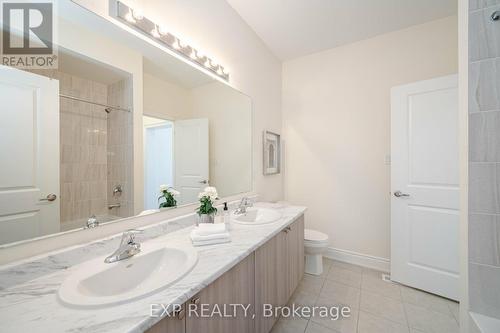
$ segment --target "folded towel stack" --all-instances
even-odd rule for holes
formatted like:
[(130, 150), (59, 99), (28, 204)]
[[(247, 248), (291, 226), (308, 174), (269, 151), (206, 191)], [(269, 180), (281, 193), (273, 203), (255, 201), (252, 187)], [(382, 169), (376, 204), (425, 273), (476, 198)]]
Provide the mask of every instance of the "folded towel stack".
[(190, 236), (194, 246), (199, 246), (215, 244), (226, 243), (231, 241), (229, 233), (226, 230), (224, 224), (201, 224), (192, 231)]

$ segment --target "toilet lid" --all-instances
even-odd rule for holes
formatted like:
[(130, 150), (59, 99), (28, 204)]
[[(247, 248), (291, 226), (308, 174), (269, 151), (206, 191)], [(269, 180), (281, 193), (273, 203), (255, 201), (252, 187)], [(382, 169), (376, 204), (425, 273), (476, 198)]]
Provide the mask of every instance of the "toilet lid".
[(327, 241), (328, 239), (328, 235), (318, 231), (309, 229), (305, 229), (304, 232), (304, 239), (308, 241)]

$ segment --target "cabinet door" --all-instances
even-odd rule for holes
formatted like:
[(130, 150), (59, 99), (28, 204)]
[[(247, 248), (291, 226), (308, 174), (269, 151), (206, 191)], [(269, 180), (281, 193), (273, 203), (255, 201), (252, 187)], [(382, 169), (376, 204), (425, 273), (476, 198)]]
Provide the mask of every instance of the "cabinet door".
[[(190, 300), (190, 304), (187, 305), (186, 328), (186, 332), (191, 333), (254, 333), (254, 322), (252, 318), (254, 311), (253, 305), (255, 298), (254, 280), (255, 268), (254, 254), (252, 253), (240, 263), (224, 274), (194, 297)], [(222, 310), (231, 304), (235, 304), (252, 305), (248, 311), (248, 317), (244, 317), (244, 312), (239, 306), (236, 317), (230, 318), (222, 318), (218, 316), (209, 317), (209, 318), (197, 316), (196, 313), (201, 316), (201, 308), (206, 306), (211, 312), (215, 305)], [(195, 313), (192, 309), (199, 310)]]
[(270, 304), (274, 306), (280, 306), (285, 305), (288, 299), (287, 274), (287, 255), (286, 251), (287, 245), (287, 230), (285, 229), (255, 251), (255, 302), (256, 309), (255, 332), (260, 333), (268, 333), (271, 329), (277, 319), (273, 317), (262, 317), (263, 304)]
[(185, 305), (183, 305), (181, 310), (172, 317), (166, 317), (152, 327), (145, 332), (147, 333), (185, 333), (185, 322), (186, 324), (185, 315), (186, 312)]
[(305, 260), (304, 253), (304, 217), (302, 216), (290, 226), (289, 231), (286, 236), (287, 238), (287, 267), (288, 271), (287, 278), (287, 299), (291, 296), (297, 287), (303, 277)]

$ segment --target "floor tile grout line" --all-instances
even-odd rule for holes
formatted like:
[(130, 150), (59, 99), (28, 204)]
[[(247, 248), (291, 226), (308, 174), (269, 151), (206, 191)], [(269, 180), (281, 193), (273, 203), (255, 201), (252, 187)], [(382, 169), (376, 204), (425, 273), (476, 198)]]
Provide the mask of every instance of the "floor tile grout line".
[[(361, 304), (360, 305), (361, 299), (359, 299), (359, 306), (357, 318), (356, 327), (356, 333), (360, 332), (359, 331), (359, 321), (361, 310), (360, 308)], [(360, 297), (358, 298), (361, 298), (361, 294)]]
[[(371, 315), (380, 319), (382, 319), (390, 322), (395, 324), (402, 325), (404, 326), (405, 325), (400, 322), (398, 322), (392, 319), (389, 319), (384, 317), (379, 314), (377, 314), (366, 309), (361, 309), (357, 310), (360, 312), (361, 311), (365, 312)], [(406, 324), (409, 325), (409, 323), (407, 319), (406, 318), (406, 312), (405, 315)], [(404, 305), (403, 306), (404, 308)]]
[(403, 305), (408, 305), (420, 308), (433, 313), (451, 318), (455, 320), (456, 322), (456, 319), (452, 312), (450, 310), (450, 314), (446, 314), (442, 312), (435, 310), (431, 309), (420, 304), (416, 304), (407, 302), (403, 302), (402, 301)]
[(336, 329), (331, 328), (320, 322), (318, 322), (312, 321), (313, 324), (318, 325), (330, 331), (338, 333), (342, 333)]
[[(362, 283), (359, 288), (331, 279), (327, 279), (328, 274), (332, 269), (335, 263), (332, 263), (326, 271), (325, 269), (325, 276), (321, 278), (321, 288), (319, 289), (319, 293), (314, 293), (304, 292), (313, 295), (316, 299), (315, 306), (324, 289), (327, 280), (348, 287), (360, 290), (357, 310), (358, 312), (356, 326), (356, 331), (359, 331), (359, 322), (361, 310), (380, 319), (399, 325), (405, 326), (401, 323), (372, 312), (361, 308), (361, 294), (364, 292), (370, 293), (380, 297), (383, 297), (392, 301), (400, 303), (402, 305), (407, 328), (411, 332), (412, 328), (417, 332), (421, 331), (413, 327), (410, 324), (409, 317), (407, 311), (407, 305), (414, 306), (449, 318), (453, 318), (453, 322), (460, 326), (458, 320), (454, 314), (452, 307), (451, 301), (446, 303), (447, 313), (446, 313), (425, 307), (424, 304), (419, 303), (415, 304), (410, 302), (403, 301), (403, 289), (404, 285), (395, 283), (399, 290), (399, 295), (400, 299), (389, 297), (384, 294), (380, 294), (371, 290), (362, 288)], [(312, 318), (308, 318), (306, 327), (306, 331), (310, 324), (316, 324), (330, 331), (339, 332), (321, 323), (313, 321)], [(350, 271), (361, 274), (361, 282), (363, 282), (363, 277), (370, 274), (364, 274), (364, 269), (360, 272), (350, 270)], [(441, 299), (442, 297), (418, 290), (420, 292), (437, 297)]]
[(305, 327), (303, 333), (306, 333), (310, 322), (310, 319), (308, 319)]
[(458, 319), (455, 315), (455, 313), (453, 309), (452, 309), (450, 304), (447, 304), (447, 305), (449, 309), (452, 314), (453, 317), (457, 323), (457, 324), (460, 328), (460, 323)]
[[(410, 322), (408, 316), (404, 302), (402, 302), (403, 309), (407, 323), (408, 331), (411, 332)], [(401, 297), (402, 299), (402, 292), (400, 287), (400, 291)]]

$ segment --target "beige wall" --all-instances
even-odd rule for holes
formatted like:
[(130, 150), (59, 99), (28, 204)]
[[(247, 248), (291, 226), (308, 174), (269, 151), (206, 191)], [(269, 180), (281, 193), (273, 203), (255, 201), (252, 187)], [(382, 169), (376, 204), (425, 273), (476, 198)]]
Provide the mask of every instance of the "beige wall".
[(214, 82), (192, 89), (191, 93), (194, 118), (209, 118), (209, 160), (210, 184), (217, 187), (219, 196), (223, 197), (251, 191), (252, 160), (251, 143), (252, 136), (251, 129), (251, 101), (248, 97), (218, 82)]
[[(278, 200), (283, 198), (283, 175), (263, 176), (262, 167), (262, 133), (264, 129), (280, 132), (282, 127), (281, 106), (281, 63), (269, 50), (256, 34), (242, 19), (225, 0), (197, 1), (155, 0), (128, 0), (124, 2), (133, 7), (141, 9), (145, 16), (153, 20), (164, 24), (179, 37), (211, 56), (226, 67), (230, 73), (230, 85), (252, 98), (253, 112), (253, 188), (265, 200)], [(104, 16), (108, 16), (107, 1), (91, 0), (76, 0), (77, 3)]]
[(219, 196), (223, 197), (252, 191), (252, 131), (251, 127), (252, 119), (252, 103), (249, 97), (222, 83), (216, 81), (189, 89), (145, 73), (144, 78), (144, 112), (148, 115), (174, 121), (180, 119), (207, 118), (209, 122), (209, 173), (210, 185), (217, 187)]
[(144, 113), (145, 115), (154, 116), (164, 119), (173, 120), (191, 118), (192, 111), (190, 91), (178, 85), (161, 79), (147, 73), (144, 73), (143, 83)]
[(457, 73), (457, 17), (450, 17), (296, 59), (283, 64), (283, 113), (285, 133), (286, 168), (285, 191), (287, 200), (308, 206), (307, 226), (328, 233), (331, 247), (383, 258), (390, 258), (390, 166), (385, 164), (385, 158), (390, 152), (390, 90), (392, 86)]

